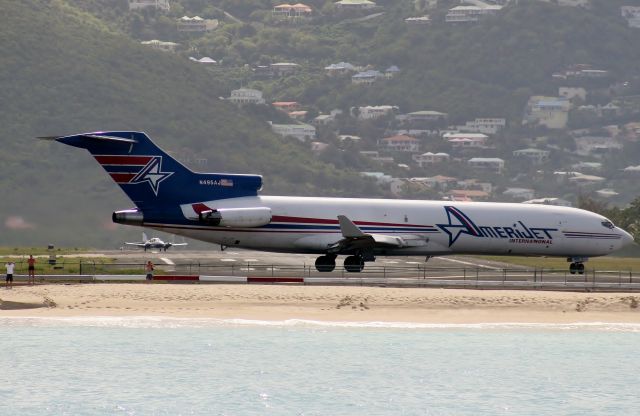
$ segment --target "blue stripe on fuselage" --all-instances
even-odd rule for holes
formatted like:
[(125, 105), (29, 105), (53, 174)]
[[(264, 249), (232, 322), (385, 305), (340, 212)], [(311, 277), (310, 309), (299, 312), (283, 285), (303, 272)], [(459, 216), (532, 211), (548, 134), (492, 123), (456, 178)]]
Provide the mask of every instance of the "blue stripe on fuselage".
[[(260, 228), (289, 229), (318, 230), (332, 230), (339, 231), (340, 227), (337, 225), (325, 225), (303, 224), (284, 224), (272, 223)], [(364, 232), (379, 231), (396, 232), (401, 231), (405, 232), (426, 233), (438, 233), (438, 230), (431, 228), (427, 228), (419, 227), (421, 228), (401, 227), (373, 227), (361, 226), (360, 229)]]

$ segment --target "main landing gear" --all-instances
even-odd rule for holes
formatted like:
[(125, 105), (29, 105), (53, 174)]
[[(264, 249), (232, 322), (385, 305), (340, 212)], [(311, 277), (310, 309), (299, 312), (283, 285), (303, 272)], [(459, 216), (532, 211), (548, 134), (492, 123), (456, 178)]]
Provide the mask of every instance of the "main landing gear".
[[(336, 255), (332, 254), (328, 254), (326, 255), (320, 256), (316, 259), (315, 264), (317, 271), (322, 272), (331, 272), (335, 270), (336, 264)], [(344, 267), (347, 272), (361, 272), (364, 268), (364, 260), (362, 256), (358, 255), (351, 255), (346, 257), (344, 261)]]
[(585, 267), (583, 263), (587, 261), (589, 259), (587, 258), (567, 258), (567, 262), (571, 262), (569, 269), (570, 274), (581, 274), (581, 275), (585, 273)]
[(335, 255), (330, 254), (326, 255), (320, 256), (315, 260), (315, 266), (318, 272), (332, 272), (335, 268), (336, 264), (335, 260), (337, 256)]
[(362, 257), (356, 255), (352, 255), (347, 257), (344, 261), (344, 267), (347, 272), (361, 272), (364, 268), (364, 261)]

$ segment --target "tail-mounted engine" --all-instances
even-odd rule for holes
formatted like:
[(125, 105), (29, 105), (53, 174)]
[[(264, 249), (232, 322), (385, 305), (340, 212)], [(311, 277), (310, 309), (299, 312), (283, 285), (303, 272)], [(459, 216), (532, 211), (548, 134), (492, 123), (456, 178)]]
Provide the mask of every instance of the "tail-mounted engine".
[(136, 209), (129, 209), (127, 210), (115, 211), (112, 215), (112, 221), (115, 223), (130, 225), (136, 225), (138, 226), (143, 225), (144, 220), (144, 216), (142, 212)]
[(224, 208), (201, 211), (198, 215), (198, 221), (207, 225), (216, 226), (240, 228), (248, 228), (264, 226), (270, 223), (272, 218), (271, 209), (266, 207), (258, 207), (254, 208)]

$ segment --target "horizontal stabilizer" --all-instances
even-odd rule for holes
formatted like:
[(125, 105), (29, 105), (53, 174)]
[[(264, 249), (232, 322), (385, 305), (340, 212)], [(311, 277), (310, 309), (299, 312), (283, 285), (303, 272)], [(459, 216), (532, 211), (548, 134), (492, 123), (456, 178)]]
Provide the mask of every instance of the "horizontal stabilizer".
[(343, 237), (348, 238), (358, 238), (367, 236), (367, 234), (363, 233), (350, 219), (343, 215), (338, 215), (339, 224)]
[(392, 236), (381, 234), (370, 234), (374, 241), (376, 245), (388, 246), (401, 248), (406, 246), (406, 244), (402, 237)]
[(67, 136), (42, 136), (37, 138), (43, 140), (56, 141), (76, 147), (88, 149), (92, 146), (99, 145), (100, 143), (107, 144), (122, 144), (129, 145), (138, 143), (138, 141), (132, 137), (119, 137), (106, 134), (96, 133), (89, 133), (87, 134), (82, 134)]

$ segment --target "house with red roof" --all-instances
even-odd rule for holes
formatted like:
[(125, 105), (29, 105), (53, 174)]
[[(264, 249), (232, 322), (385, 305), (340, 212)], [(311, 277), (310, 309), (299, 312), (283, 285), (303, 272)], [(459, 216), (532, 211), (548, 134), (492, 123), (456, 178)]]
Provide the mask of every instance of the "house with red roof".
[(272, 14), (277, 17), (286, 18), (303, 18), (312, 16), (313, 11), (311, 7), (307, 5), (301, 3), (293, 4), (289, 4), (285, 3), (285, 4), (276, 5), (273, 10)]

